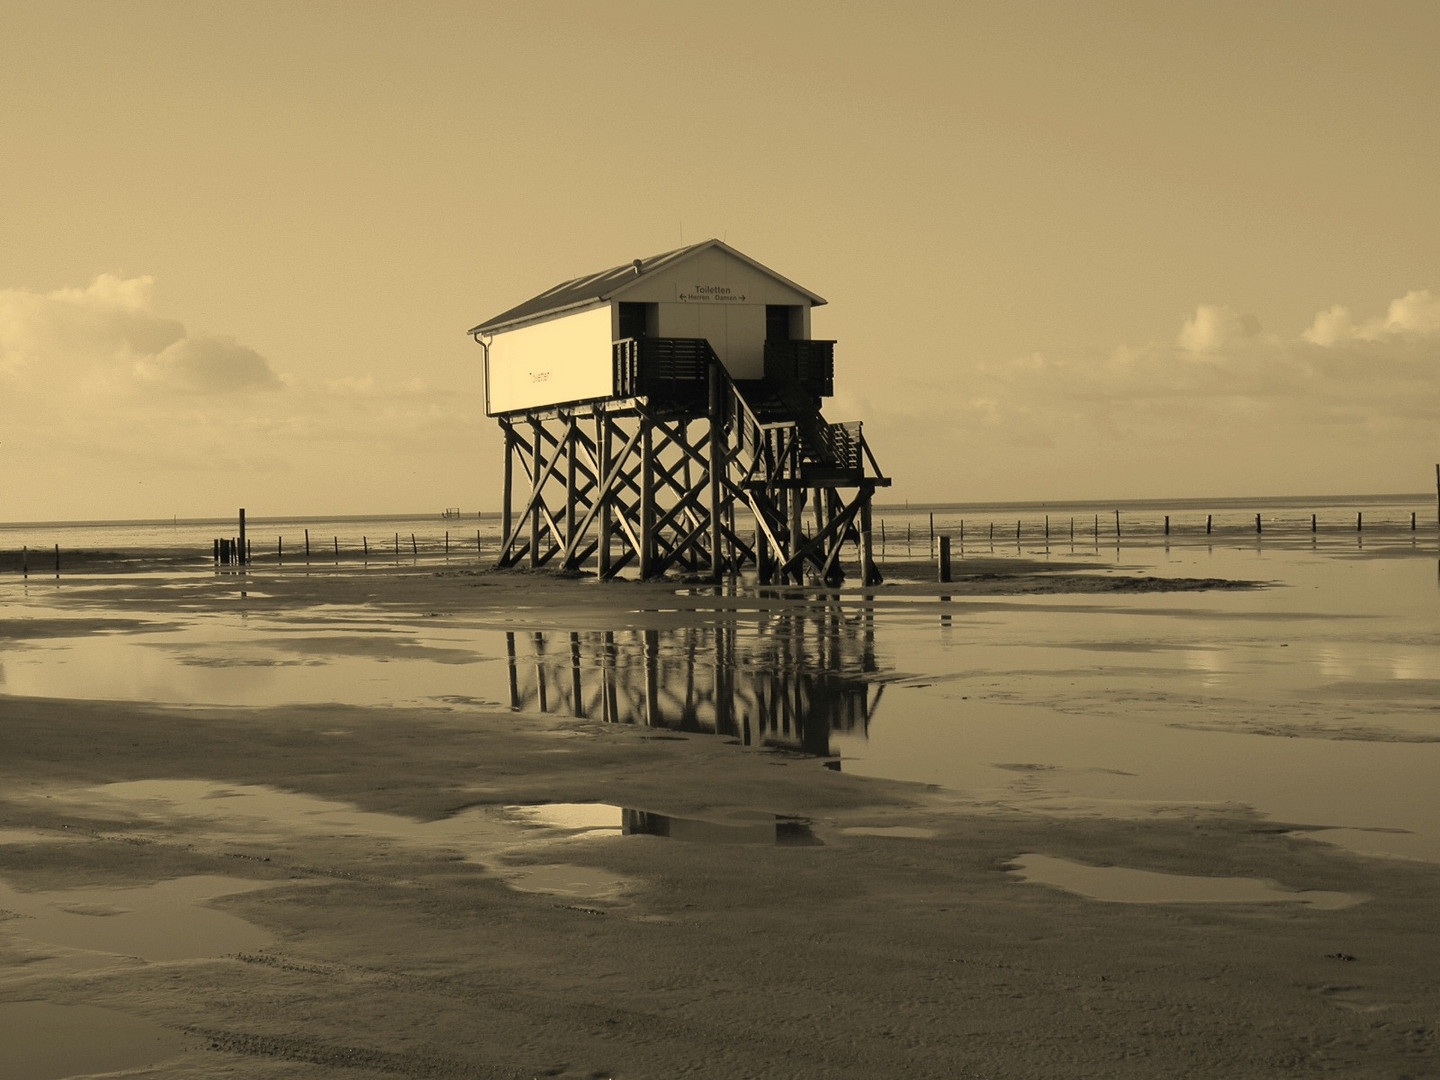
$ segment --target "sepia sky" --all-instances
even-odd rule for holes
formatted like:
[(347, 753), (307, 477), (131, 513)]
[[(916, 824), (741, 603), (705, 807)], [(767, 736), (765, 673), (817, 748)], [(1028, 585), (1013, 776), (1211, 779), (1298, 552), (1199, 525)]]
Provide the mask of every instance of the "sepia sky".
[(1440, 455), (1440, 6), (1427, 2), (984, 3), (455, 3), (0, 0), (0, 521), (123, 518), (405, 512), (498, 507), (501, 440), (480, 406), (480, 352), (464, 330), (562, 279), (716, 236), (829, 299), (813, 330), (839, 342), (831, 420), (860, 419), (900, 501), (1121, 498), (1427, 491)]

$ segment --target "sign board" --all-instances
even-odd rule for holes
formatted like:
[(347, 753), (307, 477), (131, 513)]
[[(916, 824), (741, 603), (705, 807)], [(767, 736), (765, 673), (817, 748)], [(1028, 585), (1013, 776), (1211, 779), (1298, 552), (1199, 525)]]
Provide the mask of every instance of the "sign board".
[(681, 282), (677, 282), (677, 299), (682, 303), (741, 304), (749, 302), (745, 290), (741, 287), (732, 287), (727, 285)]

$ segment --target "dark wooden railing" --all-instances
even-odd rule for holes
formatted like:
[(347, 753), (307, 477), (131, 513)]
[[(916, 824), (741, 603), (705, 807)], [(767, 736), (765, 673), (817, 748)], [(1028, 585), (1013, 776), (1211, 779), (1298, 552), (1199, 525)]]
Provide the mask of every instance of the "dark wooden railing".
[(672, 401), (704, 400), (708, 392), (708, 370), (713, 351), (706, 339), (652, 338), (624, 338), (612, 344), (615, 397), (647, 396)]
[(818, 397), (834, 396), (834, 340), (800, 340), (778, 341), (765, 341), (764, 352), (764, 370), (767, 379), (778, 381), (791, 381), (799, 384), (808, 394)]

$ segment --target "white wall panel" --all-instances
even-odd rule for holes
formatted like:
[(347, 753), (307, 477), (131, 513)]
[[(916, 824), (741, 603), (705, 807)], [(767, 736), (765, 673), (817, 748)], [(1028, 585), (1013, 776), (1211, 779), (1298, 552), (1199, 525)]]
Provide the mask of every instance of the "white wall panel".
[(486, 377), (486, 414), (495, 415), (516, 410), (609, 397), (613, 394), (612, 339), (612, 315), (609, 303), (500, 333), (491, 342)]

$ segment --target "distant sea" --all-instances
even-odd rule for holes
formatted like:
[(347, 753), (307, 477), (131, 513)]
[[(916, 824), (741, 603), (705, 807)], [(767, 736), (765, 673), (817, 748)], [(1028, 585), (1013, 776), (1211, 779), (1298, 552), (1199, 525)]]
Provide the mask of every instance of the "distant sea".
[[(937, 534), (955, 536), (963, 528), (969, 540), (1005, 536), (1014, 541), (1017, 525), (1027, 542), (1046, 533), (1057, 540), (1074, 533), (1076, 539), (1114, 541), (1118, 511), (1122, 534), (1132, 540), (1163, 535), (1167, 516), (1173, 536), (1254, 534), (1257, 514), (1265, 531), (1276, 533), (1310, 532), (1312, 515), (1318, 532), (1354, 532), (1360, 522), (1368, 532), (1410, 531), (1412, 513), (1419, 529), (1434, 531), (1437, 526), (1437, 495), (1433, 492), (1409, 494), (1002, 502), (875, 503), (876, 531), (883, 526), (890, 544), (907, 535), (928, 538), (932, 520)], [(246, 532), (255, 555), (303, 556), (307, 531), (312, 554), (322, 556), (339, 549), (350, 556), (368, 547), (373, 555), (443, 552), (448, 537), (451, 553), (493, 557), (499, 542), (500, 513), (469, 511), (448, 519), (439, 513), (332, 516), (247, 517)], [(208, 556), (214, 539), (238, 536), (237, 517), (148, 520), (93, 520), (0, 523), (0, 551), (47, 550), (102, 552), (151, 551)]]

